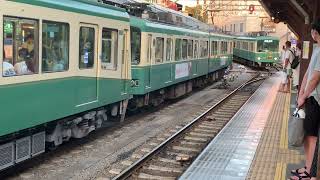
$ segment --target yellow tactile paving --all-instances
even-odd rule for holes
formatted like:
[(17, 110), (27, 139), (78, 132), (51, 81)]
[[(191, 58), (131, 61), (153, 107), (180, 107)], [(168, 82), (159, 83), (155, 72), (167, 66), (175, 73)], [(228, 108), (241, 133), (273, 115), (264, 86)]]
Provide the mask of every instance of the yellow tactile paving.
[(279, 180), (284, 180), (286, 175), (287, 163), (298, 163), (304, 159), (303, 155), (299, 152), (295, 150), (288, 150), (288, 138), (287, 134), (288, 130), (288, 123), (290, 107), (290, 94), (278, 93), (276, 99), (275, 103), (273, 106), (266, 125), (252, 164), (246, 180), (268, 180), (272, 179)]

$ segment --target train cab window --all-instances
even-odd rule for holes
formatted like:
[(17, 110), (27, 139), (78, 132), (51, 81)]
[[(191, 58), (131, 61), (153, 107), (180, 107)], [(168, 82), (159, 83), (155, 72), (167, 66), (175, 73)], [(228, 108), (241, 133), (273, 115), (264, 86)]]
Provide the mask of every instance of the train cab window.
[(6, 77), (19, 75), (36, 74), (39, 72), (39, 53), (38, 55), (39, 39), (38, 41), (39, 32), (38, 21), (34, 20), (20, 18), (4, 17), (3, 22), (3, 76)]
[(69, 67), (69, 25), (66, 23), (55, 22), (47, 21), (43, 21), (42, 26), (42, 72), (58, 72), (67, 71)]
[(175, 42), (175, 61), (177, 61), (181, 60), (181, 57), (182, 53), (181, 55), (182, 40), (180, 39), (176, 39)]
[(171, 38), (167, 38), (166, 43), (166, 61), (172, 61), (173, 46), (173, 42)]
[(188, 40), (184, 39), (182, 41), (182, 59), (186, 60), (187, 59), (188, 49)]
[(264, 39), (266, 40), (261, 40), (257, 41), (257, 51), (260, 52), (266, 52), (270, 51), (273, 52), (277, 52), (278, 50), (279, 42), (278, 40), (274, 40)]
[(141, 45), (141, 33), (140, 29), (133, 27), (131, 27), (131, 61), (133, 65), (136, 65), (140, 63), (140, 59)]
[(80, 30), (79, 52), (79, 67), (80, 69), (84, 69), (93, 68), (94, 62), (95, 50), (94, 52), (95, 46), (95, 30), (94, 28), (86, 27), (81, 27)]
[(195, 59), (199, 58), (199, 42), (197, 39), (194, 44), (194, 57)]
[(193, 40), (188, 40), (188, 58), (191, 59), (193, 58)]
[(161, 63), (163, 62), (164, 54), (164, 38), (157, 37), (156, 39), (155, 50), (155, 63)]
[(117, 68), (117, 61), (118, 43), (118, 32), (119, 31), (110, 29), (104, 28), (103, 27), (102, 34), (102, 44), (101, 67), (103, 69), (109, 69), (116, 70)]

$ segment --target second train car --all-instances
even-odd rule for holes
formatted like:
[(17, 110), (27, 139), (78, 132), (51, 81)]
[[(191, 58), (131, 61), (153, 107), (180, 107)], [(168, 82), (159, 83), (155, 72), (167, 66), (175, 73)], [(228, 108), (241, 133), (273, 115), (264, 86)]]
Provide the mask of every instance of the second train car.
[(209, 81), (213, 81), (222, 77), (226, 68), (232, 63), (232, 45), (233, 37), (228, 35), (216, 34), (203, 31), (189, 29), (168, 24), (162, 24), (131, 16), (130, 21), (131, 26), (132, 78), (132, 84), (131, 91), (134, 97), (129, 104), (129, 108), (135, 109), (149, 104), (153, 105), (157, 105), (165, 100), (179, 97), (191, 91), (193, 87), (202, 85)]

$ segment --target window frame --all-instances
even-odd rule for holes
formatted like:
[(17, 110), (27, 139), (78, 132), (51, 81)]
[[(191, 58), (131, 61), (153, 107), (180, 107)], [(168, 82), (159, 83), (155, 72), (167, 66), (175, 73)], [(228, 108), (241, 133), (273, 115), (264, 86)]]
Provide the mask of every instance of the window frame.
[(197, 39), (195, 40), (194, 41), (194, 48), (193, 46), (194, 50), (194, 54), (193, 52), (194, 58), (195, 59), (199, 59), (200, 58), (199, 55), (200, 45), (200, 41), (201, 40)]
[[(182, 59), (182, 38), (175, 38), (175, 54), (174, 52), (175, 56), (174, 60), (177, 61), (181, 61)], [(180, 46), (178, 50), (179, 50), (180, 54), (179, 52), (179, 56), (177, 56), (177, 44), (178, 40), (180, 42)]]
[[(142, 36), (141, 29), (140, 29), (136, 27), (130, 26), (130, 38), (131, 57), (130, 61), (131, 60), (132, 65), (139, 65), (141, 62), (141, 51), (142, 45), (141, 47), (142, 41)], [(133, 63), (133, 58), (132, 53), (133, 55), (132, 51), (133, 53), (133, 46), (131, 44), (132, 44), (132, 40), (133, 36), (132, 33), (134, 32), (133, 29), (135, 30), (139, 30), (135, 32), (139, 33), (140, 40), (139, 43), (140, 47), (139, 48), (139, 59), (138, 63)], [(147, 52), (148, 54), (149, 52), (149, 48)]]
[[(187, 60), (188, 58), (188, 39), (184, 39), (186, 38), (182, 39), (181, 46), (181, 60)], [(185, 46), (186, 46), (184, 49), (184, 43), (186, 43)], [(184, 57), (184, 52), (186, 53)], [(185, 48), (185, 51), (184, 50)]]
[[(70, 29), (70, 23), (61, 21), (55, 21), (43, 19), (41, 23), (42, 26), (41, 27), (42, 29), (41, 36), (43, 32), (43, 25), (45, 22), (54, 23), (58, 23), (67, 25), (68, 29), (68, 36), (67, 41), (68, 39), (68, 45), (65, 47), (68, 47), (68, 57), (67, 55), (68, 59), (67, 68), (65, 70), (61, 71), (43, 71), (43, 52), (42, 50), (41, 57), (41, 72), (42, 74), (57, 73), (68, 72), (70, 69), (70, 47), (71, 43), (69, 42), (71, 42)], [(42, 48), (43, 46), (43, 37), (41, 42)]]
[[(2, 44), (2, 53), (3, 51), (1, 66), (2, 74), (1, 72), (3, 78), (18, 77), (28, 76), (33, 75), (37, 75), (41, 74), (41, 66), (42, 62), (40, 60), (40, 47), (42, 47), (42, 42), (40, 42), (40, 28), (42, 24), (42, 21), (39, 19), (25, 17), (19, 16), (3, 15), (2, 18)], [(36, 22), (37, 27), (38, 28), (34, 30), (34, 35), (33, 39), (34, 43), (34, 49), (38, 50), (36, 51), (38, 52), (34, 52), (34, 56), (36, 63), (33, 67), (35, 71), (35, 72), (24, 74), (17, 74), (15, 71), (15, 75), (7, 75), (9, 76), (4, 75), (4, 71), (3, 66), (5, 57), (3, 56), (5, 52), (4, 47), (5, 49), (5, 44), (4, 31), (5, 33), (4, 23), (6, 19), (6, 18), (10, 20), (10, 19), (15, 20), (24, 20), (25, 22), (29, 21), (33, 21)], [(13, 34), (12, 41), (12, 61), (14, 61), (15, 52), (15, 48), (14, 39), (15, 29), (13, 29), (12, 36)], [(16, 64), (12, 62), (11, 66), (12, 65), (13, 66)]]
[[(170, 36), (169, 38), (166, 38), (165, 51), (166, 56), (165, 57), (165, 62), (171, 62), (173, 59), (173, 40)], [(170, 42), (170, 55), (168, 52), (168, 39)], [(168, 58), (169, 56), (169, 60)]]
[[(160, 64), (164, 62), (165, 52), (164, 54), (165, 50), (165, 38), (163, 37), (155, 37), (155, 49), (154, 53), (155, 51), (154, 56), (155, 60), (155, 64)], [(157, 58), (157, 47), (158, 43), (157, 43), (160, 38), (162, 41), (162, 58)], [(161, 59), (161, 61), (158, 61), (158, 59)]]
[[(108, 70), (117, 71), (118, 67), (119, 57), (119, 29), (115, 29), (106, 27), (102, 27), (101, 30), (101, 65), (101, 69), (104, 70)], [(102, 60), (103, 48), (103, 41), (106, 40), (110, 40), (110, 39), (103, 38), (103, 32), (104, 30), (108, 30), (111, 31), (111, 45), (114, 49), (111, 48), (110, 62), (103, 62)], [(113, 39), (112, 34), (113, 31), (117, 33), (114, 33), (117, 35), (116, 40), (116, 41)]]
[[(194, 54), (193, 50), (194, 44), (194, 40), (192, 39), (188, 39), (188, 46), (187, 44), (188, 49), (187, 52), (188, 50), (187, 55), (188, 59), (193, 59), (194, 57), (194, 56), (193, 52)], [(190, 49), (189, 48), (189, 44), (190, 46), (189, 42), (191, 42), (191, 51), (189, 51)], [(191, 52), (191, 55), (188, 53)]]
[[(96, 45), (97, 43), (96, 41), (97, 37), (96, 39), (97, 34), (96, 36), (97, 29), (95, 27), (88, 25), (80, 25), (79, 32), (79, 55), (78, 68), (81, 70), (90, 69), (94, 69), (96, 65), (95, 61), (96, 59), (97, 54), (96, 53)], [(80, 46), (81, 30), (83, 28), (87, 28), (92, 29), (94, 30), (93, 43), (93, 57), (92, 61), (93, 59), (92, 67), (86, 68), (81, 68), (80, 65), (81, 56), (80, 55)]]

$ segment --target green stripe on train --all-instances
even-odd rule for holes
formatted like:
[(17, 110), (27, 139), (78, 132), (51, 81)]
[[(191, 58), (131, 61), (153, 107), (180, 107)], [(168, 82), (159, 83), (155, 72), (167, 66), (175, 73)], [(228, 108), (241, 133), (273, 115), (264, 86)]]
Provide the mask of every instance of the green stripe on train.
[[(0, 96), (2, 103), (0, 104), (1, 114), (0, 125), (1, 123), (0, 136), (8, 134), (31, 127), (32, 127), (58, 119), (95, 108), (123, 100), (129, 98), (128, 89), (130, 80), (110, 79), (100, 79), (84, 77), (70, 77), (72, 78), (67, 78), (34, 82), (0, 86)], [(83, 106), (76, 106), (81, 104)]]
[[(135, 95), (142, 95), (150, 92), (156, 90), (170, 86), (174, 84), (202, 76), (207, 74), (229, 66), (232, 62), (232, 55), (225, 55), (223, 59), (219, 58), (195, 60), (187, 61), (177, 61), (170, 63), (148, 66), (132, 66), (132, 79), (138, 83), (130, 89), (133, 91), (131, 93)], [(179, 74), (175, 73), (180, 70)]]

